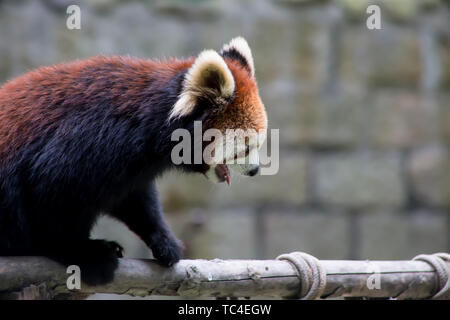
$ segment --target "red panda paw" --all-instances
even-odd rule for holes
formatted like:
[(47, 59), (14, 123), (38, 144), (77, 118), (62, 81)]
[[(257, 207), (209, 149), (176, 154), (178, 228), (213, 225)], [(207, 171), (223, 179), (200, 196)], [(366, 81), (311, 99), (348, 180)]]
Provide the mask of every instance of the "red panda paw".
[(178, 262), (181, 258), (184, 247), (182, 242), (174, 237), (170, 235), (160, 235), (153, 238), (153, 243), (154, 243), (151, 247), (153, 254), (154, 258), (158, 260), (162, 265), (169, 267)]

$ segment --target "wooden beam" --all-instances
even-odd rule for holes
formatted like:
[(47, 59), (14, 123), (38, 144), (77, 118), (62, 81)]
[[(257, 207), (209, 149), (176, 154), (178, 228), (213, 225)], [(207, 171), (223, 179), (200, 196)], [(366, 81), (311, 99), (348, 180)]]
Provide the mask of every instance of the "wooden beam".
[[(113, 282), (106, 285), (92, 287), (82, 284), (81, 291), (71, 292), (66, 287), (67, 276), (66, 269), (51, 260), (41, 257), (0, 257), (0, 297), (21, 299), (44, 298), (80, 298), (95, 293), (127, 294), (137, 296), (156, 295), (181, 296), (190, 298), (201, 297), (294, 297), (299, 291), (300, 282), (292, 265), (285, 261), (273, 260), (183, 260), (170, 268), (163, 267), (153, 260), (121, 259)], [(322, 298), (339, 297), (363, 297), (376, 298), (423, 299), (432, 296), (438, 289), (438, 280), (437, 275), (429, 264), (421, 261), (354, 261), (320, 260), (327, 273), (327, 284)], [(374, 279), (379, 276), (380, 287), (371, 289), (367, 284), (368, 279)]]

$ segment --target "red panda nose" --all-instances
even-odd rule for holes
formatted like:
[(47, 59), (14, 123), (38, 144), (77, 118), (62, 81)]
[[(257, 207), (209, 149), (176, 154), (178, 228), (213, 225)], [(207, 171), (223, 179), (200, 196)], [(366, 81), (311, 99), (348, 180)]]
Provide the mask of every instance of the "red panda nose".
[(247, 173), (248, 176), (256, 176), (254, 175), (258, 174), (259, 170), (259, 166), (256, 166), (248, 172)]

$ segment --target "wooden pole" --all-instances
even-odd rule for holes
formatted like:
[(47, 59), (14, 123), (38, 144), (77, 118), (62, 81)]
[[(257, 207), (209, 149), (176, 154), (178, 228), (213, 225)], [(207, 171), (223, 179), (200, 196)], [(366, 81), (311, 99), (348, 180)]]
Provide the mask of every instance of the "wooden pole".
[[(18, 299), (81, 298), (94, 293), (103, 293), (126, 294), (137, 296), (155, 295), (180, 296), (189, 298), (202, 297), (294, 297), (299, 291), (300, 282), (292, 265), (285, 261), (273, 260), (183, 260), (170, 268), (163, 267), (153, 260), (121, 259), (113, 282), (106, 285), (91, 287), (83, 284), (80, 291), (69, 292), (65, 283), (70, 274), (66, 274), (66, 269), (51, 260), (40, 257), (0, 257), (0, 297)], [(430, 297), (439, 289), (437, 275), (429, 264), (421, 261), (348, 261), (322, 260), (320, 262), (327, 272), (327, 284), (322, 298), (339, 297), (362, 297), (377, 298), (422, 299)]]

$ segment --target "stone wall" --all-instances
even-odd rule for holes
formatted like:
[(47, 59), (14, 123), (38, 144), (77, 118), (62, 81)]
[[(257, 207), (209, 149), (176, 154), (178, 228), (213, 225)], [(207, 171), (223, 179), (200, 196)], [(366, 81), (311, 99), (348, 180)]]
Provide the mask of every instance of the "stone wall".
[[(260, 92), (268, 112), (270, 128), (280, 128), (280, 170), (278, 175), (252, 178), (234, 177), (231, 187), (212, 184), (200, 176), (182, 176), (172, 172), (158, 181), (167, 217), (178, 236), (185, 241), (188, 258), (273, 258), (279, 254), (295, 250), (307, 251), (321, 259), (409, 259), (418, 253), (450, 251), (450, 17), (448, 1), (392, 1), (348, 0), (332, 1), (221, 0), (185, 1), (79, 1), (82, 12), (82, 30), (68, 30), (65, 26), (65, 7), (78, 1), (4, 1), (0, 2), (0, 78), (2, 82), (37, 66), (86, 57), (96, 54), (128, 54), (143, 57), (187, 56), (196, 54), (203, 48), (219, 48), (237, 34), (245, 36), (253, 50)], [(129, 257), (147, 257), (150, 253), (124, 226), (105, 218), (95, 229), (94, 235), (115, 239), (124, 244)], [(365, 10), (370, 3), (380, 4), (382, 11), (382, 30), (367, 30)]]

